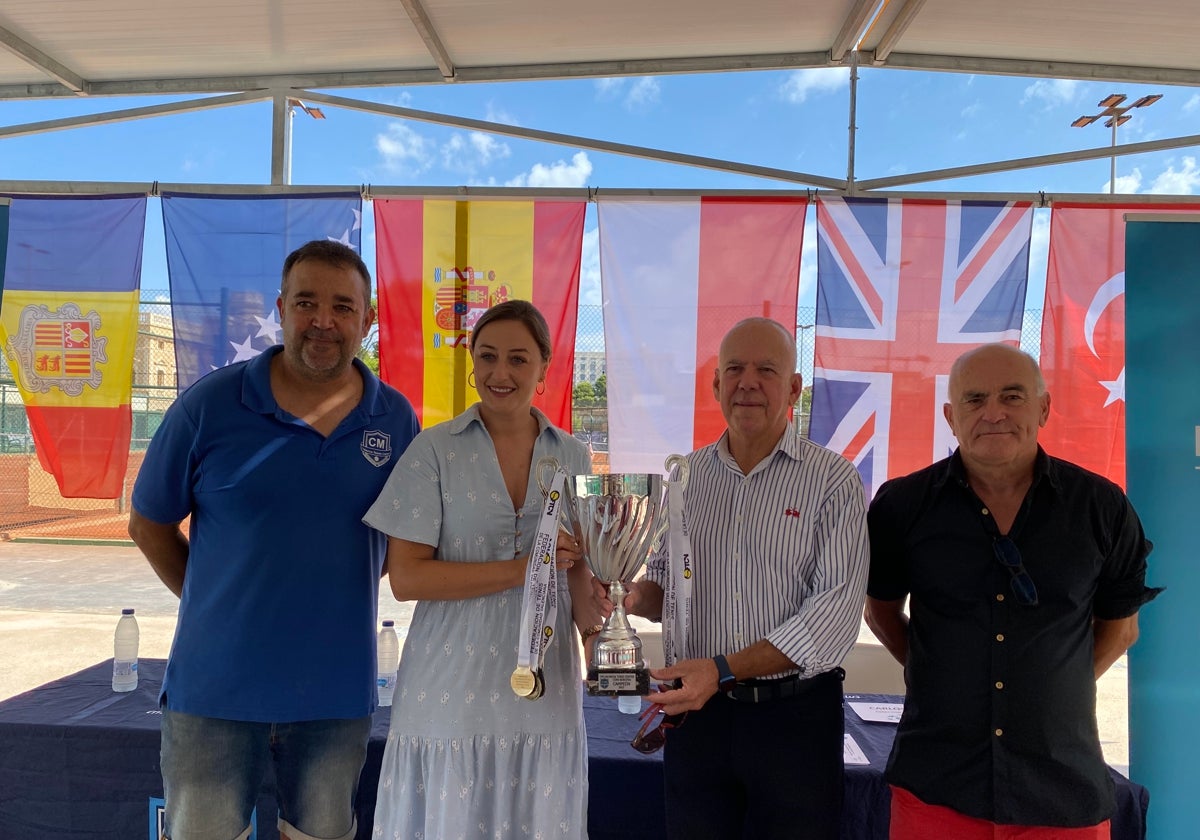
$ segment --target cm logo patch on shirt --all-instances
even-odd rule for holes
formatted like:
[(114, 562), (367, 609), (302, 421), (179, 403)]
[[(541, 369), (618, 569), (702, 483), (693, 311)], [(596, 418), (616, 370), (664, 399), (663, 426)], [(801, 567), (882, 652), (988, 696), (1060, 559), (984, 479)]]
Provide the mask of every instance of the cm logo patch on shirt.
[(366, 430), (363, 434), (360, 449), (364, 457), (372, 464), (377, 467), (382, 466), (390, 461), (392, 453), (391, 439), (389, 434), (376, 430)]

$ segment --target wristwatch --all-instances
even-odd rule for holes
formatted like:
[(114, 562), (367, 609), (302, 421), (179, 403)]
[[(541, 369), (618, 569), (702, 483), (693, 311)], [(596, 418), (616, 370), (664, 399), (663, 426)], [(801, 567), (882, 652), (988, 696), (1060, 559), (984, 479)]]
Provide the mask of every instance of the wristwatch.
[(736, 685), (737, 681), (724, 655), (717, 655), (712, 657), (718, 672), (718, 688), (723, 691), (728, 692), (732, 690)]

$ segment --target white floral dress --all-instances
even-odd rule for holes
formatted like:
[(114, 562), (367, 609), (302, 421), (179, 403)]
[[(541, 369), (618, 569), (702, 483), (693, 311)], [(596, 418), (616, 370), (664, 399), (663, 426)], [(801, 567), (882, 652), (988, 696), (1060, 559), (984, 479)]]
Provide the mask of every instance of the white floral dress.
[[(508, 683), (516, 662), (522, 588), (464, 600), (421, 601), (416, 605), (401, 658), (390, 728), (380, 773), (373, 837), (388, 840), (527, 839), (587, 838), (587, 754), (582, 712), (580, 665), (565, 575), (559, 574), (555, 640), (545, 655), (546, 694), (535, 702), (515, 696)], [(524, 506), (514, 514), (493, 447), (475, 406), (452, 420), (420, 433), (403, 455), (364, 521), (389, 535), (437, 547), (438, 559), (470, 563), (529, 554), (543, 500), (536, 479), (537, 459), (553, 454), (570, 474), (591, 471), (585, 447), (534, 410), (540, 425)]]

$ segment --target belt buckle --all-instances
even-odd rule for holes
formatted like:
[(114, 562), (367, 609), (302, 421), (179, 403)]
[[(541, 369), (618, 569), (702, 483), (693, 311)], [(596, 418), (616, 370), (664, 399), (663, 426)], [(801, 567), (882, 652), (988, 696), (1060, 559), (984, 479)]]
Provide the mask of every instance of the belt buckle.
[(732, 698), (740, 702), (756, 704), (777, 698), (775, 684), (756, 684), (738, 683), (730, 694)]

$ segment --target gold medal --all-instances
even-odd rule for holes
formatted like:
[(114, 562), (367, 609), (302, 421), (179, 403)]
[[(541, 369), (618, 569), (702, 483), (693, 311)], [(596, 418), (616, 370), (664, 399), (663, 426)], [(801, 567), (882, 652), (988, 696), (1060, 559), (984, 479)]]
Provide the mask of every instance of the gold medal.
[(536, 690), (537, 682), (534, 672), (530, 668), (523, 666), (518, 666), (511, 675), (510, 680), (510, 685), (515, 694), (521, 697), (528, 697)]

